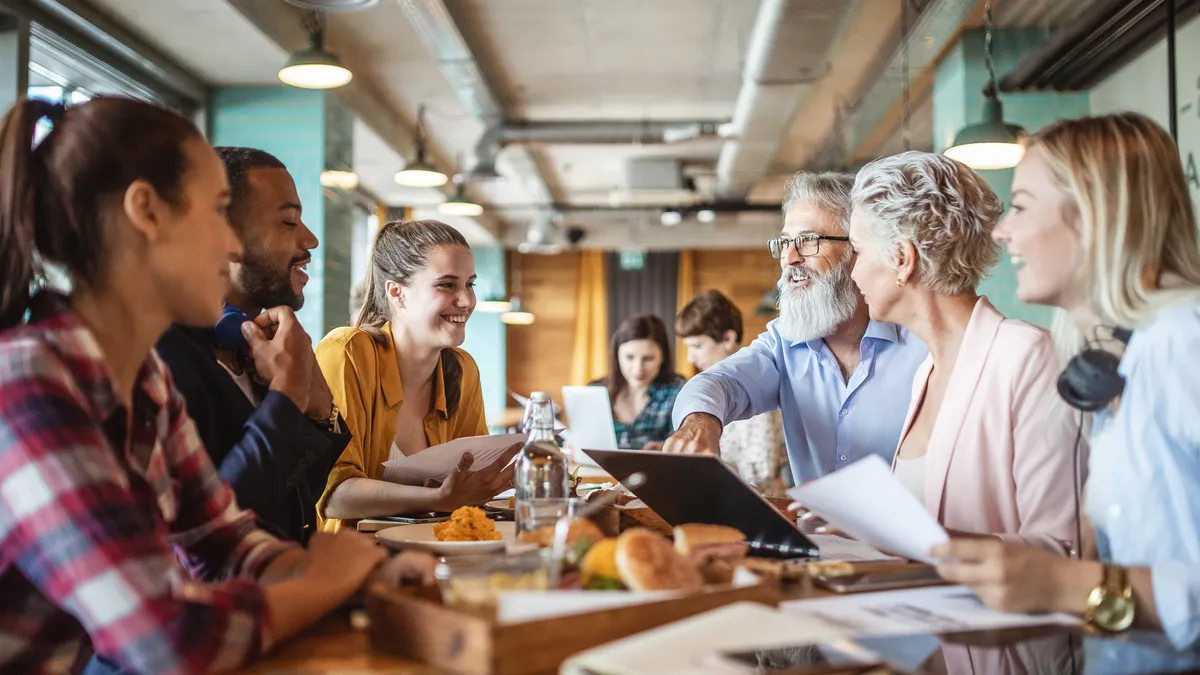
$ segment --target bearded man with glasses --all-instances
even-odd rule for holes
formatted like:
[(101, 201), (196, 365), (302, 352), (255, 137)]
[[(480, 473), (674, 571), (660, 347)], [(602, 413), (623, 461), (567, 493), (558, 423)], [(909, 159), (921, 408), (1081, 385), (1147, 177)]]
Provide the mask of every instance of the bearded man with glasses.
[(781, 264), (779, 315), (753, 343), (693, 378), (681, 389), (672, 412), (677, 431), (663, 445), (666, 452), (718, 454), (723, 425), (777, 409), (781, 410), (785, 440), (793, 477), (797, 484), (818, 478), (874, 453), (891, 462), (907, 412), (915, 373), (929, 350), (907, 330), (893, 324), (873, 322), (850, 275), (854, 256), (847, 237), (853, 174), (800, 172), (791, 179), (783, 206), (784, 226), (779, 237), (769, 240), (767, 249)]

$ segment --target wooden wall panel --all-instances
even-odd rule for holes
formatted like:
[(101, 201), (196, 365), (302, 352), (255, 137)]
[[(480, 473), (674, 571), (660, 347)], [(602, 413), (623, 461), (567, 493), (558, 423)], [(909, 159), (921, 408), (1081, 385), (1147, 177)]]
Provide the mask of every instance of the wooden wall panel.
[(729, 297), (742, 312), (744, 327), (744, 344), (747, 344), (764, 331), (766, 324), (775, 316), (761, 316), (754, 314), (765, 293), (773, 289), (780, 274), (779, 262), (770, 257), (764, 244), (763, 249), (743, 250), (698, 250), (694, 252), (695, 289), (698, 294), (714, 288)]
[[(506, 335), (508, 362), (507, 368), (509, 388), (524, 396), (535, 390), (548, 391), (555, 400), (561, 401), (561, 388), (568, 383), (571, 365), (576, 297), (577, 270), (580, 257), (578, 253), (567, 253), (556, 255), (525, 255), (510, 251), (508, 270), (512, 270), (518, 257), (521, 273), (520, 298), (524, 308), (536, 315), (535, 323), (527, 326), (508, 326)], [(509, 289), (513, 288), (510, 278)]]
[[(535, 390), (548, 390), (556, 400), (561, 400), (561, 387), (568, 384), (573, 343), (578, 254), (568, 253), (552, 256), (509, 254), (510, 277), (515, 257), (520, 257), (521, 277), (520, 297), (525, 308), (536, 315), (536, 322), (529, 326), (507, 326), (507, 376), (509, 388), (523, 395)], [(779, 276), (778, 262), (770, 258), (765, 248), (749, 250), (700, 250), (695, 252), (696, 292), (715, 289), (729, 296), (743, 313), (745, 342), (753, 341), (773, 316), (759, 316), (754, 313), (766, 292), (772, 289)]]

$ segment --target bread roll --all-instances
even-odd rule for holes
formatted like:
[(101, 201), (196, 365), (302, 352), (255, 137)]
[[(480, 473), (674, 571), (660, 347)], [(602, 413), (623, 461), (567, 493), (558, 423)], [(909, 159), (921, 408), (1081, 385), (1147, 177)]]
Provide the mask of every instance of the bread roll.
[(674, 590), (697, 591), (703, 587), (703, 580), (697, 568), (683, 556), (678, 553), (665, 538), (646, 529), (636, 528), (622, 533), (617, 541), (616, 564), (622, 580), (627, 587), (634, 590)]

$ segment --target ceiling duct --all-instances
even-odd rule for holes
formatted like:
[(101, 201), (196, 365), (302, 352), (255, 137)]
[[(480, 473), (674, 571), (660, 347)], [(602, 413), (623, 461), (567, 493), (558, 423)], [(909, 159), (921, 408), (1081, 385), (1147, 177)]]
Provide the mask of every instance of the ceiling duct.
[(625, 179), (622, 188), (610, 192), (609, 204), (613, 206), (629, 206), (662, 204), (677, 205), (690, 205), (698, 200), (699, 196), (694, 190), (690, 181), (683, 174), (681, 160), (664, 157), (635, 158), (625, 163)]
[[(397, 0), (426, 48), (438, 62), (443, 74), (466, 109), (490, 126), (500, 124), (504, 116), (503, 109), (487, 82), (473, 54), (442, 0)], [(536, 161), (526, 153), (524, 157), (517, 158), (512, 164), (527, 168), (528, 178), (524, 183), (532, 191), (534, 200), (549, 204), (554, 201), (544, 178), (538, 170)]]
[[(1070, 91), (1087, 90), (1138, 56), (1165, 36), (1167, 29), (1166, 0), (1100, 0), (1086, 10), (1076, 19), (1055, 32), (1037, 48), (1030, 52), (1000, 83), (1001, 91), (1045, 90)], [(1200, 0), (1177, 0), (1177, 13), (1181, 24), (1200, 14)]]
[(473, 179), (496, 178), (496, 159), (505, 146), (538, 143), (550, 144), (637, 145), (676, 143), (703, 138), (718, 138), (729, 129), (723, 121), (698, 121), (566, 121), (544, 122), (504, 122), (488, 127), (475, 148), (475, 163), (468, 175)]
[(379, 0), (284, 0), (290, 4), (308, 10), (333, 13), (358, 11), (366, 9), (377, 4)]
[(732, 139), (722, 147), (717, 166), (719, 193), (725, 197), (740, 197), (767, 171), (774, 159), (780, 140), (789, 127), (810, 86), (827, 74), (829, 52), (840, 36), (845, 18), (853, 15), (857, 3), (844, 0), (762, 0), (747, 46), (741, 86), (734, 112)]

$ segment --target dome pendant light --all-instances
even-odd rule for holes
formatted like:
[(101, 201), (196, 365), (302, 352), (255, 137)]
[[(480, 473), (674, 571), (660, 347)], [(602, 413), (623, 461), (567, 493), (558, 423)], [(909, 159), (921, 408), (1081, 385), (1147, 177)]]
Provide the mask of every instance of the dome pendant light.
[(447, 215), (473, 217), (481, 215), (484, 209), (481, 205), (468, 198), (465, 194), (464, 186), (460, 183), (457, 188), (453, 196), (449, 198), (444, 202), (438, 205), (438, 210), (440, 214)]
[(415, 138), (416, 151), (414, 161), (410, 163), (402, 170), (396, 173), (394, 177), (395, 182), (401, 186), (421, 188), (439, 187), (448, 182), (448, 176), (437, 169), (427, 162), (425, 158), (426, 149), (425, 142), (424, 105), (418, 108), (418, 117)]
[(1025, 131), (1021, 127), (1004, 123), (1003, 107), (998, 94), (992, 56), (993, 25), (990, 0), (985, 3), (985, 31), (984, 54), (989, 78), (983, 92), (985, 98), (982, 122), (962, 128), (956, 136), (953, 145), (945, 150), (944, 154), (976, 170), (989, 170), (1011, 168), (1021, 161), (1025, 149), (1019, 142)]
[(317, 12), (307, 12), (303, 24), (309, 40), (309, 46), (305, 49), (293, 53), (278, 74), (279, 79), (286, 84), (299, 88), (314, 89), (330, 89), (344, 86), (352, 80), (353, 74), (349, 69), (343, 66), (337, 56), (324, 50), (324, 29), (322, 15)]

